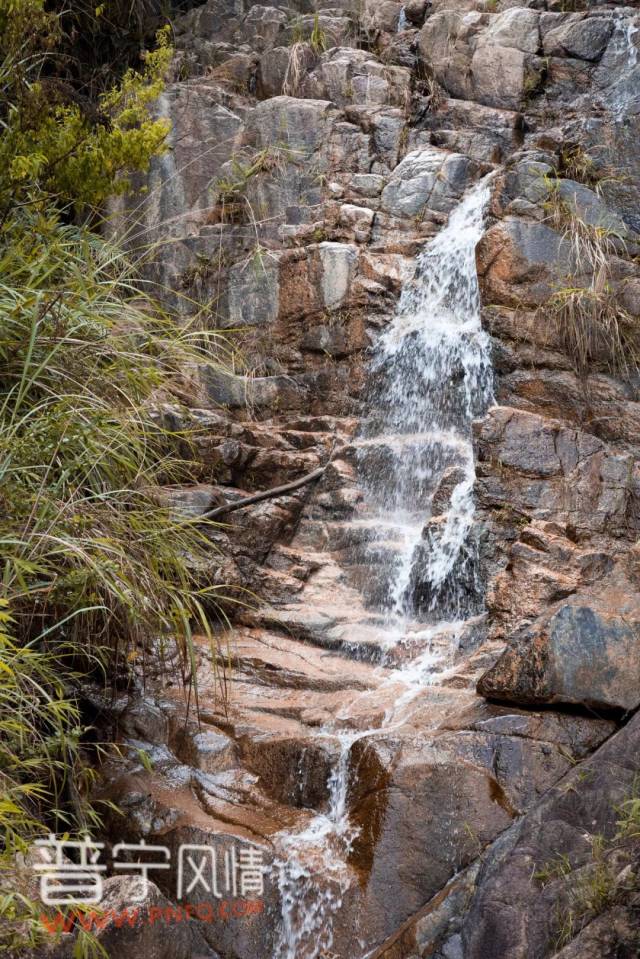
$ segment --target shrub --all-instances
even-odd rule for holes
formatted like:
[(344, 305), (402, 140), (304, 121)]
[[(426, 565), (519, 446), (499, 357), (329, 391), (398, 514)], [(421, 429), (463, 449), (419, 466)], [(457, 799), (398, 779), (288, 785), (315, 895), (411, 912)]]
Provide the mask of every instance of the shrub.
[(153, 398), (184, 387), (184, 370), (202, 355), (210, 356), (211, 337), (189, 325), (178, 327), (168, 316), (142, 299), (135, 274), (111, 244), (88, 231), (51, 220), (34, 222), (28, 230), (21, 216), (5, 226), (0, 247), (0, 453), (2, 511), (0, 530), (4, 557), (3, 588), (24, 639), (55, 629), (57, 638), (116, 651), (121, 664), (134, 643), (168, 632), (186, 640), (193, 617), (206, 624), (201, 597), (190, 570), (193, 560), (210, 552), (209, 542), (197, 527), (178, 523), (157, 497), (158, 487), (188, 479), (189, 463), (177, 454), (177, 438), (161, 426), (153, 411)]
[(152, 117), (152, 107), (162, 88), (172, 55), (167, 28), (158, 31), (156, 50), (142, 52), (142, 70), (128, 69), (117, 83), (101, 93), (95, 102), (88, 102), (59, 77), (59, 62), (63, 61), (61, 17), (45, 11), (43, 0), (0, 0), (0, 216), (17, 206), (53, 198), (60, 205), (74, 204), (76, 209), (97, 207), (110, 195), (130, 190), (129, 173), (146, 170), (151, 158), (164, 150), (169, 121)]

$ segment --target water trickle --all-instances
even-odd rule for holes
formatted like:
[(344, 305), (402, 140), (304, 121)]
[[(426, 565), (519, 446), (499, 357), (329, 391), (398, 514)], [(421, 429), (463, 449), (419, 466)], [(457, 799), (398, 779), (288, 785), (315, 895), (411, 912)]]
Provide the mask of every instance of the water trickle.
[(303, 833), (281, 833), (276, 839), (278, 855), (275, 865), (281, 902), (281, 922), (278, 941), (274, 955), (275, 959), (313, 959), (331, 947), (333, 942), (333, 917), (341, 907), (343, 897), (350, 884), (350, 875), (346, 860), (356, 833), (349, 820), (347, 805), (349, 755), (351, 746), (363, 733), (342, 733), (337, 736), (340, 746), (340, 754), (329, 778), (329, 799), (327, 811), (314, 817)]
[(403, 6), (400, 11), (397, 27), (397, 32), (400, 33), (409, 28), (409, 22), (405, 11), (405, 7)]
[(619, 19), (616, 23), (610, 47), (612, 63), (604, 56), (601, 66), (607, 76), (614, 75), (615, 79), (606, 92), (605, 98), (609, 103), (615, 120), (621, 122), (631, 113), (637, 113), (640, 108), (640, 69), (637, 36), (640, 31), (640, 23), (637, 17), (632, 16)]
[[(469, 193), (451, 215), (449, 223), (418, 257), (414, 279), (404, 289), (393, 321), (375, 344), (370, 370), (372, 385), (368, 398), (368, 419), (355, 446), (370, 528), (391, 541), (384, 567), (385, 586), (379, 607), (384, 616), (387, 648), (405, 646), (408, 658), (385, 681), (400, 689), (381, 723), (386, 731), (403, 725), (415, 699), (450, 660), (468, 620), (482, 605), (475, 573), (473, 484), (475, 477), (471, 433), (472, 419), (484, 412), (493, 395), (488, 336), (481, 329), (480, 302), (475, 263), (475, 248), (482, 234), (489, 189), (486, 179)], [(356, 833), (348, 818), (348, 792), (351, 748), (356, 741), (381, 731), (376, 729), (353, 731), (341, 727), (348, 718), (340, 715), (320, 733), (339, 743), (339, 757), (329, 779), (328, 810), (313, 817), (304, 832), (280, 834), (277, 838), (278, 859), (276, 863), (282, 911), (275, 959), (315, 959), (333, 947), (333, 921), (352, 882), (348, 859)], [(433, 510), (434, 494), (448, 477), (450, 488), (437, 517)]]

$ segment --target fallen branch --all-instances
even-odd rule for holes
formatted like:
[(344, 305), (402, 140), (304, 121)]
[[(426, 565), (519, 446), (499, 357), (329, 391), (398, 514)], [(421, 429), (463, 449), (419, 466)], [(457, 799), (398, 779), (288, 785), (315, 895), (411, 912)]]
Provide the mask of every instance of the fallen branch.
[(198, 522), (204, 519), (213, 519), (225, 514), (268, 499), (279, 497), (295, 490), (321, 477), (327, 468), (328, 463), (289, 483), (253, 494), (240, 500), (222, 505), (206, 512), (197, 517)]

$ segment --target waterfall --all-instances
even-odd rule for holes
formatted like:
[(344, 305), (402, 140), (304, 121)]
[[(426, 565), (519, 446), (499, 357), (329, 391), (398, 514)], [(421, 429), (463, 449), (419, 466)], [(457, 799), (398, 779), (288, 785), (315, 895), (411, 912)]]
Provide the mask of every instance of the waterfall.
[[(475, 264), (475, 248), (482, 233), (484, 212), (490, 191), (485, 180), (471, 191), (453, 212), (447, 225), (418, 257), (414, 278), (404, 289), (393, 322), (376, 343), (371, 367), (372, 385), (368, 399), (369, 416), (358, 458), (368, 506), (381, 526), (395, 533), (395, 543), (383, 573), (384, 583), (379, 605), (387, 611), (387, 624), (392, 643), (400, 639), (410, 617), (437, 623), (444, 618), (464, 619), (478, 610), (481, 599), (476, 579), (475, 544), (471, 535), (474, 512), (472, 493), (475, 476), (471, 438), (471, 419), (484, 413), (492, 396), (492, 377), (488, 337), (481, 328), (479, 292)], [(434, 493), (449, 501), (434, 511)]]
[[(414, 278), (404, 289), (392, 323), (375, 343), (370, 369), (372, 384), (367, 400), (369, 416), (357, 445), (359, 470), (368, 513), (365, 522), (384, 536), (393, 535), (393, 548), (384, 570), (385, 585), (380, 602), (389, 647), (410, 637), (412, 659), (393, 672), (390, 682), (399, 683), (400, 691), (382, 724), (386, 730), (404, 722), (403, 710), (430, 680), (438, 657), (433, 648), (438, 637), (454, 647), (465, 619), (482, 605), (475, 573), (473, 484), (475, 477), (471, 436), (471, 420), (484, 412), (493, 395), (488, 336), (481, 329), (479, 292), (475, 264), (475, 248), (481, 236), (490, 189), (486, 178), (462, 200), (443, 229), (418, 257)], [(329, 800), (326, 812), (315, 815), (303, 832), (279, 834), (277, 869), (282, 912), (274, 959), (314, 959), (330, 951), (333, 941), (333, 922), (352, 880), (347, 858), (356, 834), (348, 818), (349, 757), (354, 742), (380, 730), (345, 731), (339, 727), (345, 717), (339, 716), (320, 733), (339, 743), (339, 758), (328, 781)], [(448, 477), (451, 487), (442, 515), (432, 511), (433, 495)]]

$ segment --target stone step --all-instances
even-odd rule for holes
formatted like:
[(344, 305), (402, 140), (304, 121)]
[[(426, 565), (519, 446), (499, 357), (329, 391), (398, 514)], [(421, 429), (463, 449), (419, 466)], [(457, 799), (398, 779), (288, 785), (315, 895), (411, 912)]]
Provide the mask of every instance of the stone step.
[[(384, 639), (375, 632), (368, 633), (362, 625), (358, 630), (352, 622), (350, 637), (347, 641), (341, 629), (334, 633), (333, 628), (347, 626), (347, 611), (344, 606), (320, 609), (307, 606), (292, 605), (280, 608), (265, 608), (242, 618), (264, 629), (273, 630), (290, 635), (299, 649), (300, 643), (343, 655), (335, 657), (343, 662), (354, 661), (381, 661), (384, 653)], [(365, 611), (359, 619), (366, 618)]]
[(305, 557), (321, 564), (326, 550), (334, 553), (368, 546), (375, 547), (379, 544), (402, 544), (408, 538), (413, 538), (417, 529), (423, 529), (429, 514), (424, 510), (403, 518), (403, 520), (382, 517), (371, 510), (369, 516), (363, 509), (359, 516), (341, 521), (331, 521), (315, 519), (305, 519), (301, 524), (295, 542), (305, 549)]
[[(227, 653), (217, 653), (217, 665), (211, 659), (211, 652), (205, 641), (198, 640), (199, 651), (210, 661), (209, 677), (205, 671), (201, 684), (204, 689), (215, 687), (215, 665), (221, 666), (226, 662), (231, 662), (230, 694), (234, 693), (234, 683), (246, 683), (283, 690), (310, 690), (329, 693), (345, 690), (364, 690), (378, 685), (381, 679), (377, 670), (365, 662), (354, 661), (338, 655), (333, 655), (327, 642), (324, 649), (311, 645), (303, 645), (292, 636), (297, 628), (309, 632), (335, 622), (327, 615), (322, 615), (312, 610), (294, 608), (258, 611), (257, 618), (271, 621), (270, 625), (278, 627), (280, 631), (251, 628), (233, 629), (233, 645)], [(201, 708), (207, 705), (201, 692)], [(292, 635), (286, 635), (287, 625)]]

